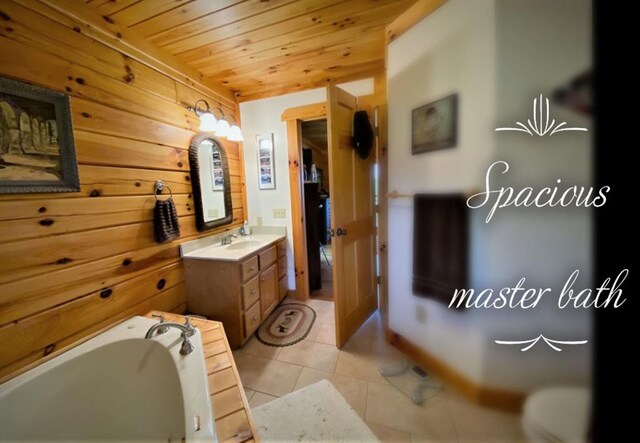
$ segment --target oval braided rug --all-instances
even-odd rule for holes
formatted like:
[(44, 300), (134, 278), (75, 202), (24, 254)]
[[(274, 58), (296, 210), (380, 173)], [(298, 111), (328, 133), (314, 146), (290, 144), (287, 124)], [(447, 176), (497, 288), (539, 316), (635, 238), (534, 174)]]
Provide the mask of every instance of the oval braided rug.
[(261, 325), (256, 334), (257, 339), (264, 344), (269, 346), (280, 347), (289, 346), (299, 342), (305, 338), (310, 332), (316, 317), (315, 311), (310, 307), (304, 304), (298, 303), (288, 303), (279, 306), (271, 313), (265, 322)]

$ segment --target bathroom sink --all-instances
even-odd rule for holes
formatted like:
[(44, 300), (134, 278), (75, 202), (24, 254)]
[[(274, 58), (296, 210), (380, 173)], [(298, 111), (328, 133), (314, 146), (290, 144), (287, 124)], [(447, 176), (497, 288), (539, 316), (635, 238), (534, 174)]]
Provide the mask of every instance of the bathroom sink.
[[(181, 253), (184, 258), (190, 258), (210, 260), (237, 261), (243, 260), (250, 255), (270, 246), (286, 238), (283, 230), (282, 232), (266, 233), (254, 233), (249, 236), (234, 238), (231, 244), (225, 245), (220, 244), (223, 236), (213, 236), (209, 238), (194, 240), (193, 246), (187, 251), (183, 250), (185, 243), (181, 244)], [(203, 246), (199, 247), (193, 247), (199, 244)]]
[(254, 248), (261, 245), (263, 243), (262, 242), (254, 240), (246, 240), (248, 241), (243, 241), (230, 244), (224, 249), (231, 250), (240, 250), (245, 249)]

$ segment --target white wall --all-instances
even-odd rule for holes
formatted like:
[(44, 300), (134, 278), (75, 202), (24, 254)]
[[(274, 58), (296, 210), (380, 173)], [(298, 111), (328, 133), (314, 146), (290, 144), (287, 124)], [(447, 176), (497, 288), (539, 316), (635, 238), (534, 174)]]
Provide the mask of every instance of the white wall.
[[(588, 183), (590, 179), (590, 144), (588, 136), (571, 136), (533, 141), (520, 134), (494, 133), (494, 129), (528, 117), (532, 98), (541, 92), (546, 93), (590, 65), (589, 0), (556, 1), (552, 0), (451, 0), (388, 46), (389, 134), (389, 189), (404, 193), (453, 191), (460, 192), (484, 188), (484, 174), (493, 160), (508, 160), (514, 173), (500, 185), (553, 185), (559, 176), (566, 182)], [(389, 204), (390, 327), (445, 361), (470, 378), (482, 384), (525, 390), (553, 382), (586, 381), (589, 376), (589, 349), (584, 347), (559, 353), (542, 348), (526, 353), (494, 344), (493, 339), (527, 339), (543, 332), (551, 338), (588, 337), (591, 331), (589, 313), (559, 313), (549, 302), (534, 312), (483, 311), (472, 309), (461, 313), (448, 310), (445, 305), (411, 295), (412, 201), (396, 200)], [(590, 213), (583, 211), (503, 211), (488, 224), (484, 224), (485, 211), (476, 210), (470, 212), (470, 286), (480, 289), (514, 284), (523, 276), (529, 284), (542, 287), (562, 285), (572, 269), (582, 268), (584, 285), (590, 283)], [(458, 147), (415, 156), (411, 155), (411, 109), (455, 92), (459, 94)], [(558, 117), (581, 126), (589, 122), (569, 112), (558, 111)], [(427, 310), (426, 324), (418, 323), (415, 312), (418, 305)]]
[[(286, 226), (289, 246), (288, 257), (288, 281), (290, 290), (295, 288), (295, 278), (292, 248), (293, 244), (290, 211), (291, 204), (290, 197), (286, 124), (281, 121), (281, 115), (287, 109), (326, 101), (326, 88), (306, 91), (241, 103), (240, 108), (243, 134), (245, 138), (243, 145), (244, 153), (247, 200), (250, 220), (250, 224), (255, 225), (261, 216), (263, 225), (278, 226)], [(274, 132), (274, 145), (276, 184), (276, 190), (260, 190), (258, 186), (258, 168), (255, 135), (267, 132)], [(373, 79), (364, 79), (339, 85), (343, 89), (357, 96), (373, 94)], [(286, 208), (288, 216), (284, 219), (273, 218), (273, 208)]]

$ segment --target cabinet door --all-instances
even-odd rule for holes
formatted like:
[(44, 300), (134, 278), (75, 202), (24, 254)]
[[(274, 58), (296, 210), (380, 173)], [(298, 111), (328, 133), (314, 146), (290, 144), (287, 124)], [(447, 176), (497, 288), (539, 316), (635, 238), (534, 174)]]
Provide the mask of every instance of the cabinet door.
[(260, 302), (262, 310), (262, 318), (264, 319), (268, 315), (278, 302), (278, 288), (277, 267), (276, 263), (260, 273)]

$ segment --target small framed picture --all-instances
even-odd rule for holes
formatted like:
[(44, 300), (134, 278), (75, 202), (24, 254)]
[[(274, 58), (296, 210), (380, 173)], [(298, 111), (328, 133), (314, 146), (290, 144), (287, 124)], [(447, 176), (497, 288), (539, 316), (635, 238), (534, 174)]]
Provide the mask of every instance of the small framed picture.
[(273, 133), (265, 133), (256, 135), (256, 140), (258, 159), (259, 189), (264, 190), (271, 189), (275, 189), (275, 175), (274, 152)]
[(453, 94), (417, 108), (412, 111), (412, 154), (416, 154), (454, 147), (457, 143), (457, 112), (458, 94)]

